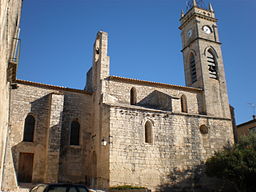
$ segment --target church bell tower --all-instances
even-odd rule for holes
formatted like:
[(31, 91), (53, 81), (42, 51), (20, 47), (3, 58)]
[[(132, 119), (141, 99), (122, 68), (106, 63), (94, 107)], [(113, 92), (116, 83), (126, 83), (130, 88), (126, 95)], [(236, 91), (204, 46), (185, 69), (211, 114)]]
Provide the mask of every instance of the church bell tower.
[(191, 5), (189, 10), (185, 13), (182, 11), (180, 20), (181, 24), (179, 28), (181, 30), (182, 44), (182, 49), (184, 64), (185, 78), (187, 86), (199, 88), (203, 89), (203, 106), (200, 113), (211, 116), (226, 118), (230, 118), (230, 113), (226, 85), (225, 75), (221, 47), (218, 34), (217, 21), (212, 5), (210, 3), (208, 9), (202, 8), (197, 0), (191, 0)]

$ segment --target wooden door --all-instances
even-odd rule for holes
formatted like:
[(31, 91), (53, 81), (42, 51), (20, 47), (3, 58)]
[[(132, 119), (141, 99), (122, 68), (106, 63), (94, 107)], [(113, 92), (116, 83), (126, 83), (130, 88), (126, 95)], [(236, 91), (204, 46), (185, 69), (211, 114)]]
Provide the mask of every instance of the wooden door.
[(32, 182), (33, 164), (34, 154), (32, 153), (20, 153), (19, 158), (18, 175), (18, 180), (19, 182), (30, 183)]

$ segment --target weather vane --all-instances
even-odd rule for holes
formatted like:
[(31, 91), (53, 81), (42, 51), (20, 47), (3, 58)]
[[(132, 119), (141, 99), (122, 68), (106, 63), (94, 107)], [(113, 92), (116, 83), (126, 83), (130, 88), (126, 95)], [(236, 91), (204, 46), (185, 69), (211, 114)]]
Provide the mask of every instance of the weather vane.
[(205, 0), (190, 0), (186, 1), (186, 10), (187, 10), (191, 9), (194, 5), (194, 2), (196, 2), (197, 7), (201, 8), (206, 9), (207, 7), (204, 1)]

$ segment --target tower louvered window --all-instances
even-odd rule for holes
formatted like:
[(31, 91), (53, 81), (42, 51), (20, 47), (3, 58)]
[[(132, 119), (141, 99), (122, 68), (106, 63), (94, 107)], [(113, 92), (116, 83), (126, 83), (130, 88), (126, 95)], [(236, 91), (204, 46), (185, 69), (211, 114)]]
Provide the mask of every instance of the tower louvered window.
[(209, 73), (209, 77), (212, 78), (216, 79), (218, 78), (217, 71), (217, 65), (215, 57), (212, 53), (211, 50), (208, 50), (207, 55), (208, 69)]
[(191, 77), (192, 84), (193, 83), (197, 81), (197, 77), (196, 68), (195, 58), (193, 54), (191, 54), (190, 57), (189, 61), (190, 63)]

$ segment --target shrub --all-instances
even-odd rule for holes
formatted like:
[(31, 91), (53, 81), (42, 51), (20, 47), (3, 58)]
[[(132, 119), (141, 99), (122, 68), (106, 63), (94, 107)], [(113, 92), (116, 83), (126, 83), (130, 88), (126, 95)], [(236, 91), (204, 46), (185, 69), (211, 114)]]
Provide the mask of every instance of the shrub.
[(241, 138), (239, 142), (233, 146), (229, 146), (224, 148), (224, 150), (220, 152), (216, 152), (214, 156), (207, 160), (206, 165), (206, 175), (211, 177), (215, 177), (227, 180), (233, 184), (238, 191), (245, 192), (251, 192), (256, 191), (256, 180), (255, 182), (256, 176), (256, 135), (255, 133), (245, 137)]
[(144, 187), (137, 186), (125, 185), (121, 185), (123, 186), (118, 186), (110, 187), (110, 189), (120, 190), (133, 189), (147, 189)]

